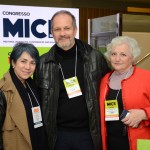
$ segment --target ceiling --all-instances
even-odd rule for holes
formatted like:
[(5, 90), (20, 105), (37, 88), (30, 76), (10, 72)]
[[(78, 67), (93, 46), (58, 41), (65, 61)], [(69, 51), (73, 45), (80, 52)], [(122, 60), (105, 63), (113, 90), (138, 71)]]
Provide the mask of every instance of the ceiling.
[(115, 9), (120, 8), (135, 7), (143, 7), (150, 8), (150, 0), (81, 0), (83, 1), (79, 0), (72, 0), (72, 4), (75, 6), (86, 7), (90, 7), (88, 8), (93, 7), (98, 8), (102, 7), (109, 8), (117, 8)]
[(126, 9), (128, 7), (143, 7), (150, 8), (150, 0), (41, 0), (24, 0), (26, 1), (20, 0), (22, 1), (18, 0), (1, 0), (0, 4), (13, 5), (18, 5), (39, 6), (62, 7), (70, 7), (77, 8), (81, 7), (96, 8), (101, 8), (122, 9)]
[(150, 3), (150, 1), (148, 0), (105, 0), (108, 1), (112, 1), (116, 2), (114, 1), (124, 2), (128, 2), (141, 3)]

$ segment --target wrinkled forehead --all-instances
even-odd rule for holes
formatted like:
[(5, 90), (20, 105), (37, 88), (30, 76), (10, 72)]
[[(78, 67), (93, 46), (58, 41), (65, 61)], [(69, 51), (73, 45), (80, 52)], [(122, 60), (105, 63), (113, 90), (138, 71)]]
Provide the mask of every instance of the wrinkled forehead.
[(117, 51), (115, 52), (121, 52), (128, 53), (132, 55), (132, 53), (131, 49), (127, 43), (122, 43), (120, 44), (114, 45), (112, 48), (111, 52)]
[(71, 16), (67, 14), (58, 14), (58, 15), (54, 17), (52, 23), (52, 27), (54, 27), (64, 25), (73, 25), (73, 20)]

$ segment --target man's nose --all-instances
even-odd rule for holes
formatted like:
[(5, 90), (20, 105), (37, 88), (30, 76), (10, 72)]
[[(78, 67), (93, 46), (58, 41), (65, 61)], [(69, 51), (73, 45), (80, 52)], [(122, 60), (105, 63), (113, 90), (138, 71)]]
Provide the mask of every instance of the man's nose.
[(60, 30), (60, 35), (63, 36), (65, 35), (65, 30), (63, 29)]

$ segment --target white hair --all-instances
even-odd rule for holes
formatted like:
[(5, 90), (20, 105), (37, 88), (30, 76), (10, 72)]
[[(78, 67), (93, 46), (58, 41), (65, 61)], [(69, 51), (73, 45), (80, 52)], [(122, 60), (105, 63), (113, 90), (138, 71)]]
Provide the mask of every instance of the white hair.
[(111, 52), (113, 48), (121, 44), (127, 44), (129, 47), (130, 52), (131, 50), (131, 54), (133, 57), (133, 63), (135, 63), (137, 57), (140, 55), (141, 51), (140, 47), (139, 46), (137, 41), (133, 38), (126, 36), (120, 36), (113, 38), (111, 42), (112, 43), (109, 43), (106, 47), (107, 50), (104, 55), (105, 55), (108, 60), (110, 61)]

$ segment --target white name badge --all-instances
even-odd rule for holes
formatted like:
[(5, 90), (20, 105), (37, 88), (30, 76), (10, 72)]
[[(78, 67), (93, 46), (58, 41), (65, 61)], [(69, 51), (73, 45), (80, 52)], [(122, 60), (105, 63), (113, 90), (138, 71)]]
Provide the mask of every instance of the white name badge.
[(64, 84), (65, 87), (69, 98), (72, 98), (82, 95), (82, 94), (79, 84), (77, 77), (73, 77), (68, 79), (63, 80)]
[(106, 100), (105, 103), (105, 121), (112, 121), (119, 120), (119, 113), (118, 104), (117, 100)]
[(38, 107), (33, 107), (32, 110), (32, 114), (33, 118), (34, 128), (37, 128), (43, 126), (42, 119), (40, 106), (36, 106)]

